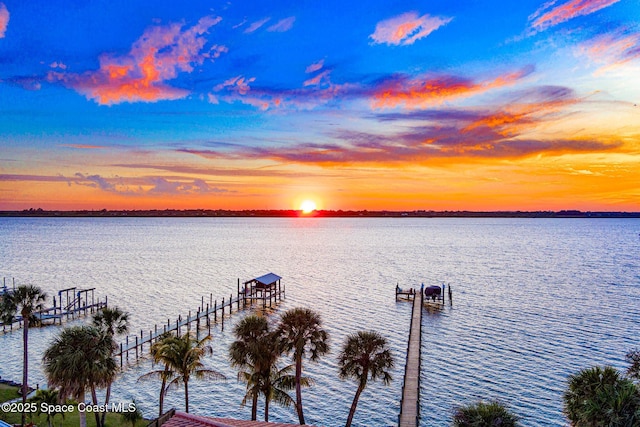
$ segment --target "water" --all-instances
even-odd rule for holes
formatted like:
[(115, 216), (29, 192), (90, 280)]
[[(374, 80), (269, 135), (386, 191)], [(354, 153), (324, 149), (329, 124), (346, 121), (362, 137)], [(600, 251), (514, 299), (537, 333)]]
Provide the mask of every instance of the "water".
[[(219, 300), (236, 291), (237, 278), (244, 281), (271, 271), (282, 276), (287, 298), (269, 317), (274, 323), (282, 311), (301, 305), (319, 311), (331, 336), (332, 353), (316, 364), (306, 363), (306, 372), (316, 383), (303, 393), (307, 424), (343, 426), (357, 385), (337, 378), (337, 354), (347, 334), (363, 329), (376, 329), (388, 339), (397, 361), (391, 386), (371, 382), (361, 397), (353, 424), (363, 426), (384, 426), (397, 424), (411, 309), (411, 305), (394, 300), (394, 286), (451, 283), (454, 305), (425, 311), (423, 322), (421, 426), (449, 426), (453, 407), (480, 399), (498, 398), (523, 418), (523, 426), (567, 425), (562, 413), (562, 395), (568, 374), (596, 364), (609, 364), (625, 370), (624, 354), (639, 345), (637, 332), (640, 319), (640, 221), (631, 219), (420, 219), (114, 218), (1, 218), (0, 223), (0, 277), (16, 277), (19, 283), (34, 283), (52, 295), (64, 287), (95, 288), (98, 295), (108, 295), (110, 304), (130, 311), (132, 331), (147, 330), (196, 308), (210, 292)], [(195, 414), (249, 419), (250, 407), (240, 407), (245, 385), (236, 381), (236, 372), (225, 359), (233, 326), (243, 315), (235, 314), (225, 322), (224, 332), (219, 324), (212, 329), (214, 353), (205, 363), (229, 377), (225, 383), (190, 381), (190, 410)], [(114, 386), (112, 402), (126, 402), (134, 397), (147, 417), (156, 415), (159, 381), (136, 381), (152, 368), (148, 360), (128, 368)], [(21, 380), (21, 333), (0, 336), (0, 377)], [(47, 383), (39, 366), (42, 353), (59, 330), (58, 326), (30, 330), (30, 384)], [(297, 422), (293, 409), (271, 406), (270, 421)], [(185, 409), (182, 390), (172, 390), (168, 395), (165, 408)]]

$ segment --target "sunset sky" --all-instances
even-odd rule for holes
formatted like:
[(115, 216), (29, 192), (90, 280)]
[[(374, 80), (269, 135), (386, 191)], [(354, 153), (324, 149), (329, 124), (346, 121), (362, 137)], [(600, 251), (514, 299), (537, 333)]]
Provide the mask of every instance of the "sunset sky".
[(35, 208), (52, 209), (298, 209), (304, 200), (313, 200), (319, 209), (460, 210), (561, 210), (640, 211), (640, 0), (396, 1), (250, 1), (0, 0), (0, 210)]

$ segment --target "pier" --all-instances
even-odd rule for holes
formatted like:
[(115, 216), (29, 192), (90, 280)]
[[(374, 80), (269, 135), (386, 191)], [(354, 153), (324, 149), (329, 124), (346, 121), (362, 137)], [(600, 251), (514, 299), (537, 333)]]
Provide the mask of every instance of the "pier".
[(413, 298), (412, 314), (404, 377), (402, 392), (401, 407), (399, 417), (399, 427), (415, 427), (419, 425), (419, 405), (420, 383), (421, 361), (421, 326), (422, 316), (423, 294), (422, 290), (410, 292)]
[[(41, 326), (61, 324), (63, 320), (73, 320), (79, 317), (94, 313), (108, 306), (108, 298), (105, 296), (104, 300), (95, 297), (95, 288), (85, 289), (79, 289), (75, 287), (71, 287), (57, 292), (57, 297), (52, 297), (52, 306), (45, 308), (34, 313)], [(4, 323), (0, 322), (3, 333), (8, 333), (21, 327), (23, 320), (21, 316), (17, 315), (12, 322)], [(6, 287), (6, 280), (4, 280), (3, 286), (0, 290), (0, 297), (11, 295), (16, 287), (14, 279), (13, 288)]]
[(243, 288), (239, 278), (237, 282), (237, 292), (235, 296), (231, 293), (228, 298), (222, 298), (221, 302), (213, 299), (213, 294), (209, 295), (208, 301), (205, 301), (205, 296), (201, 297), (201, 304), (195, 312), (189, 311), (186, 317), (179, 315), (177, 319), (172, 321), (168, 318), (166, 323), (160, 326), (156, 324), (152, 330), (146, 331), (141, 330), (139, 335), (125, 336), (125, 341), (120, 343), (115, 356), (120, 358), (120, 367), (124, 366), (125, 361), (129, 362), (129, 353), (137, 360), (142, 357), (145, 344), (148, 348), (165, 333), (170, 332), (180, 336), (183, 330), (190, 332), (193, 326), (198, 340), (200, 336), (200, 330), (206, 328), (210, 336), (211, 332), (211, 325), (221, 321), (222, 329), (224, 330), (225, 315), (231, 315), (235, 307), (236, 311), (250, 307), (256, 303), (261, 305), (262, 309), (271, 308), (279, 301), (281, 301), (286, 289), (281, 284), (281, 277), (273, 273), (269, 273), (260, 277), (243, 282)]

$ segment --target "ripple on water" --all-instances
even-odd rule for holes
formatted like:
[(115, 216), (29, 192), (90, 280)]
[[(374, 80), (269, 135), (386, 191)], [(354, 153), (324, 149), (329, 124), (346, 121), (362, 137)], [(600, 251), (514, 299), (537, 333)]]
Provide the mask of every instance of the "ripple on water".
[[(287, 308), (302, 306), (319, 310), (331, 335), (332, 353), (317, 363), (307, 363), (304, 372), (315, 380), (315, 385), (304, 392), (305, 415), (309, 424), (336, 426), (344, 424), (357, 384), (337, 378), (337, 353), (347, 335), (361, 329), (375, 329), (386, 335), (397, 361), (390, 387), (371, 382), (361, 398), (353, 425), (380, 426), (397, 424), (411, 305), (394, 301), (393, 287), (448, 282), (453, 286), (454, 306), (424, 311), (421, 388), (421, 426), (448, 426), (454, 407), (479, 399), (498, 398), (522, 417), (524, 426), (555, 426), (564, 424), (561, 399), (567, 376), (586, 366), (606, 363), (623, 369), (625, 352), (639, 345), (635, 339), (640, 312), (639, 220), (409, 219), (301, 219), (75, 218), (61, 219), (1, 218), (0, 223), (0, 250), (3, 260), (0, 275), (39, 285), (51, 294), (67, 286), (96, 287), (99, 295), (109, 294), (110, 304), (130, 310), (133, 331), (147, 330), (196, 308), (211, 295), (218, 300), (236, 291), (237, 279), (246, 280), (269, 271), (282, 275), (287, 299), (269, 316), (274, 321)], [(236, 314), (212, 328), (214, 353), (206, 364), (229, 377), (225, 382), (191, 382), (190, 389), (191, 412), (207, 415), (248, 418), (251, 408), (239, 406), (246, 389), (227, 360), (226, 350), (232, 341), (232, 327), (243, 316)], [(159, 383), (136, 379), (153, 368), (148, 360), (127, 368), (113, 388), (113, 401), (136, 399), (146, 416), (155, 415)], [(1, 335), (0, 376), (17, 379), (21, 376), (21, 335)], [(46, 383), (40, 365), (41, 354), (58, 332), (58, 328), (43, 328), (30, 331), (30, 383)], [(272, 406), (270, 419), (283, 422), (296, 422), (293, 410)], [(183, 407), (182, 391), (169, 392), (166, 407)]]

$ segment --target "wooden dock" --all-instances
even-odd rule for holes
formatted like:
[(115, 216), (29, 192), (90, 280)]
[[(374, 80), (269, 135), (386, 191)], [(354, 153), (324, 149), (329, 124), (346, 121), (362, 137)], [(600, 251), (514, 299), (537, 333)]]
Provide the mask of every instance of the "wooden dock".
[(270, 308), (279, 301), (281, 301), (286, 289), (281, 285), (280, 276), (270, 273), (245, 282), (243, 288), (238, 278), (236, 296), (230, 294), (228, 299), (224, 298), (219, 302), (213, 299), (213, 294), (209, 295), (209, 300), (205, 305), (205, 297), (201, 297), (201, 304), (193, 314), (190, 310), (186, 317), (179, 316), (174, 322), (167, 318), (167, 323), (160, 326), (155, 324), (153, 330), (145, 331), (141, 330), (139, 335), (125, 336), (125, 341), (120, 343), (115, 356), (120, 358), (120, 366), (123, 367), (125, 362), (129, 362), (129, 352), (134, 356), (136, 361), (143, 355), (145, 344), (149, 348), (164, 333), (171, 332), (181, 336), (183, 330), (189, 333), (194, 328), (198, 340), (201, 329), (206, 330), (211, 334), (211, 325), (217, 323), (219, 318), (224, 329), (225, 315), (231, 315), (235, 306), (236, 311), (249, 307), (256, 303), (261, 304), (263, 309)]
[[(74, 287), (58, 291), (58, 297), (53, 297), (52, 302), (52, 306), (33, 313), (40, 321), (41, 326), (61, 324), (63, 320), (75, 319), (79, 317), (94, 313), (108, 306), (108, 300), (106, 296), (103, 301), (95, 297), (94, 292), (95, 288), (85, 289), (78, 289)], [(10, 323), (0, 323), (3, 333), (8, 333), (21, 327), (23, 320), (20, 316), (16, 316), (14, 321)], [(0, 290), (0, 296), (11, 294), (15, 288), (15, 280), (12, 288), (7, 287), (6, 282)]]
[(399, 417), (399, 427), (415, 427), (419, 425), (419, 406), (420, 384), (421, 360), (421, 329), (423, 296), (423, 292), (420, 290), (409, 293), (413, 298), (412, 314), (408, 345), (402, 394), (401, 407)]

